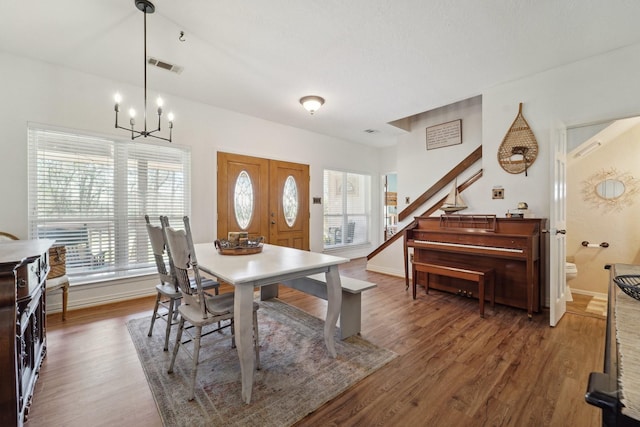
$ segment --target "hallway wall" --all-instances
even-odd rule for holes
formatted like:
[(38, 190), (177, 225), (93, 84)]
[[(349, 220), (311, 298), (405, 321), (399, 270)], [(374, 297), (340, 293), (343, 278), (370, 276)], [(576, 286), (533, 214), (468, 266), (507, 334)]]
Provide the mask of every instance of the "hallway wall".
[[(590, 179), (596, 174), (614, 169), (620, 173), (630, 173), (640, 186), (638, 166), (640, 162), (640, 124), (586, 155), (576, 159), (571, 153), (568, 157), (567, 178), (567, 231), (566, 256), (576, 263), (579, 275), (568, 283), (573, 292), (589, 294), (607, 294), (608, 271), (603, 268), (607, 263), (620, 263), (635, 264), (640, 263), (640, 224), (637, 220), (640, 216), (640, 194), (627, 198), (628, 203), (619, 209), (607, 207), (599, 197), (595, 196), (593, 185), (597, 180)], [(607, 242), (611, 245), (607, 248), (591, 248), (581, 246), (582, 241), (593, 243)]]

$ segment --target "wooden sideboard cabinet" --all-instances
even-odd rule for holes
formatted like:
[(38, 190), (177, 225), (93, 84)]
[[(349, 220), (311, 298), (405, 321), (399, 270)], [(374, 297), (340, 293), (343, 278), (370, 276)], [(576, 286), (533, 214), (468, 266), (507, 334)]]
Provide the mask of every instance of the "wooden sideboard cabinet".
[(26, 420), (41, 365), (46, 353), (46, 306), (45, 295), (46, 277), (49, 270), (48, 249), (55, 241), (44, 239), (40, 240), (23, 240), (0, 243), (0, 426), (22, 426)]

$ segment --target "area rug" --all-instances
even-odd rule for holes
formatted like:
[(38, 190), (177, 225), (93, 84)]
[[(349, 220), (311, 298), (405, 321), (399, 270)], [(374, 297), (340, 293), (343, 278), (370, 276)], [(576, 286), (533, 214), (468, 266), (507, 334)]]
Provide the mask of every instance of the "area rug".
[(261, 301), (258, 313), (261, 369), (255, 372), (251, 401), (248, 405), (241, 402), (240, 366), (236, 350), (231, 348), (229, 339), (210, 345), (219, 337), (203, 337), (200, 361), (216, 357), (199, 366), (194, 401), (188, 401), (188, 382), (191, 365), (190, 354), (180, 349), (173, 374), (167, 373), (177, 327), (173, 328), (169, 352), (163, 351), (165, 322), (156, 322), (152, 337), (147, 336), (150, 318), (132, 319), (127, 324), (162, 419), (165, 426), (288, 426), (298, 421), (396, 357), (395, 353), (378, 347), (356, 335), (340, 341), (338, 327), (335, 338), (337, 358), (331, 358), (326, 349), (323, 336), (323, 321), (281, 301), (275, 300)]

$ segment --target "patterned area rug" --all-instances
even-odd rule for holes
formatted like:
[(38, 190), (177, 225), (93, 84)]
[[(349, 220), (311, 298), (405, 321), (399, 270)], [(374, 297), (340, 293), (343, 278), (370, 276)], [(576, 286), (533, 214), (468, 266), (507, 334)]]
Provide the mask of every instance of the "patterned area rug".
[(261, 301), (258, 313), (261, 370), (255, 372), (251, 403), (247, 405), (241, 402), (240, 368), (236, 350), (230, 347), (230, 338), (210, 346), (209, 341), (218, 341), (216, 337), (203, 337), (200, 361), (216, 357), (199, 366), (194, 401), (187, 401), (188, 380), (191, 364), (190, 355), (180, 348), (173, 374), (167, 374), (176, 327), (174, 327), (169, 352), (162, 351), (166, 323), (160, 321), (155, 323), (152, 337), (147, 336), (150, 318), (130, 320), (127, 325), (165, 426), (285, 426), (293, 424), (395, 358), (396, 353), (377, 347), (356, 335), (343, 341), (339, 340), (337, 331), (335, 343), (338, 357), (334, 359), (328, 355), (323, 338), (323, 321), (278, 300)]

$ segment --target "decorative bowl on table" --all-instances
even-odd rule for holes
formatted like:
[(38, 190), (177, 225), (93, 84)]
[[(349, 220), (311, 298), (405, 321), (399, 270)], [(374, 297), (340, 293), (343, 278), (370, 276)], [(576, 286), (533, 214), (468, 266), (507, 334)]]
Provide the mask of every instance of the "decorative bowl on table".
[(239, 241), (232, 241), (225, 239), (219, 239), (214, 242), (214, 244), (218, 252), (223, 255), (243, 255), (254, 254), (262, 252), (264, 239), (263, 235), (255, 238), (242, 239)]
[(628, 295), (632, 297), (637, 300), (640, 300), (640, 275), (620, 275), (613, 278), (614, 281), (620, 289)]

